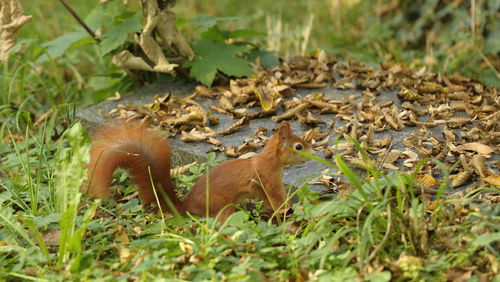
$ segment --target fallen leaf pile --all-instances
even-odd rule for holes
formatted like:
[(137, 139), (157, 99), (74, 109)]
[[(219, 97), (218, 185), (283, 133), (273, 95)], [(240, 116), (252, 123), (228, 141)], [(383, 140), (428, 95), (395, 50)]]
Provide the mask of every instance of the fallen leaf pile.
[[(442, 178), (442, 169), (431, 158), (438, 159), (451, 174), (451, 186), (456, 187), (478, 180), (500, 188), (500, 178), (498, 174), (500, 167), (500, 97), (497, 89), (487, 87), (471, 79), (457, 75), (438, 75), (427, 71), (425, 67), (417, 69), (398, 64), (381, 64), (378, 68), (353, 61), (339, 62), (333, 57), (327, 57), (323, 51), (319, 51), (314, 55), (297, 58), (270, 69), (258, 67), (255, 77), (231, 80), (229, 86), (208, 88), (198, 85), (194, 93), (184, 98), (179, 98), (168, 94), (161, 98), (156, 97), (153, 104), (141, 106), (123, 105), (110, 113), (122, 119), (138, 118), (145, 119), (170, 131), (173, 136), (180, 134), (181, 141), (190, 142), (206, 142), (213, 145), (212, 150), (218, 150), (229, 156), (236, 157), (251, 152), (265, 144), (266, 138), (261, 128), (240, 146), (225, 146), (217, 137), (235, 132), (250, 125), (251, 120), (268, 117), (277, 122), (294, 119), (311, 128), (302, 137), (312, 144), (313, 148), (324, 153), (324, 157), (333, 161), (338, 154), (347, 162), (365, 169), (373, 168), (381, 171), (407, 169), (412, 172), (423, 158), (429, 158), (419, 172), (417, 186), (423, 191), (441, 184), (435, 177)], [(235, 121), (232, 125), (222, 130), (216, 131), (210, 128), (220, 122), (215, 113), (226, 115)], [(331, 99), (321, 91), (325, 86), (346, 91), (342, 99)], [(331, 187), (340, 184), (329, 175), (319, 181)], [(311, 89), (309, 94), (300, 96), (295, 93), (298, 88)], [(357, 140), (365, 155), (351, 142), (337, 140)], [(208, 109), (200, 105), (207, 98), (212, 102)], [(389, 132), (381, 138), (378, 134)]]

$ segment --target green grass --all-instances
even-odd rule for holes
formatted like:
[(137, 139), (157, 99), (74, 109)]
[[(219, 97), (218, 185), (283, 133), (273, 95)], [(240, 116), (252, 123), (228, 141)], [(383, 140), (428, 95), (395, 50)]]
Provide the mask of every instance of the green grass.
[[(86, 169), (82, 166), (90, 141), (73, 116), (77, 108), (131, 88), (132, 84), (110, 61), (91, 40), (81, 40), (54, 58), (47, 57), (43, 44), (80, 28), (57, 1), (23, 1), (25, 12), (33, 15), (33, 22), (22, 28), (17, 45), (9, 61), (0, 67), (0, 137), (0, 280), (102, 280), (133, 279), (146, 280), (173, 278), (191, 280), (296, 280), (317, 279), (325, 281), (363, 279), (373, 281), (406, 280), (447, 280), (462, 275), (473, 280), (497, 278), (500, 234), (500, 207), (493, 205), (483, 205), (475, 192), (463, 198), (447, 198), (441, 194), (449, 189), (449, 181), (442, 182), (437, 199), (429, 202), (414, 194), (413, 187), (417, 171), (410, 175), (403, 173), (381, 174), (372, 163), (363, 175), (358, 174), (338, 157), (335, 164), (319, 159), (327, 167), (341, 171), (355, 188), (351, 195), (323, 201), (304, 184), (298, 182), (299, 189), (288, 194), (297, 196), (291, 217), (280, 218), (281, 224), (273, 224), (258, 201), (254, 210), (239, 210), (222, 226), (212, 219), (185, 217), (163, 217), (145, 212), (137, 198), (125, 202), (105, 201), (101, 203), (89, 201), (79, 191)], [(371, 6), (350, 6), (352, 1), (338, 1), (341, 5), (333, 8), (334, 1), (302, 1), (280, 2), (256, 1), (250, 6), (244, 1), (220, 1), (208, 4), (202, 1), (176, 1), (179, 23), (200, 13), (216, 16), (238, 16), (239, 21), (220, 23), (225, 27), (246, 27), (271, 34), (255, 42), (276, 48), (284, 57), (321, 48), (345, 58), (358, 58), (377, 62), (394, 59), (409, 63), (422, 62), (429, 51), (412, 44), (398, 45), (400, 38), (389, 26), (395, 24), (376, 17), (363, 21)], [(458, 69), (472, 57), (478, 65), (466, 71), (488, 70), (478, 53), (481, 45), (490, 46), (487, 41), (471, 44), (469, 31), (461, 29), (465, 48), (447, 58), (444, 54), (448, 49), (435, 49), (440, 69), (444, 68), (446, 59), (451, 67)], [(209, 167), (220, 161), (211, 156), (209, 164), (203, 164), (176, 178), (177, 187), (184, 191)], [(85, 19), (97, 1), (74, 1), (70, 4)], [(123, 173), (114, 180), (126, 197), (134, 190)], [(181, 26), (189, 39), (199, 37), (197, 28), (185, 23)], [(308, 34), (309, 18), (313, 13), (314, 21)], [(137, 1), (130, 1), (131, 9), (139, 7)], [(441, 41), (454, 41), (443, 34)]]
[[(268, 221), (263, 210), (239, 210), (221, 227), (217, 220), (191, 217), (162, 217), (144, 212), (137, 198), (124, 202), (106, 201), (101, 204), (81, 200), (79, 189), (85, 172), (81, 162), (90, 143), (78, 123), (63, 133), (61, 141), (55, 146), (38, 142), (31, 146), (23, 141), (3, 154), (3, 161), (18, 158), (23, 162), (8, 161), (4, 170), (12, 179), (2, 178), (0, 229), (0, 250), (4, 255), (0, 261), (0, 269), (4, 279), (24, 278), (63, 279), (100, 279), (111, 280), (120, 278), (148, 280), (166, 278), (221, 280), (246, 279), (254, 280), (266, 278), (272, 280), (303, 279), (338, 280), (362, 278), (377, 281), (387, 281), (391, 279), (435, 279), (444, 280), (455, 272), (473, 268), (472, 276), (493, 275), (499, 247), (494, 243), (500, 233), (500, 211), (498, 207), (476, 204), (473, 197), (458, 199), (442, 198), (433, 202), (422, 202), (411, 190), (416, 176), (403, 173), (381, 174), (372, 167), (364, 177), (357, 174), (338, 157), (336, 165), (327, 163), (331, 168), (338, 169), (350, 179), (356, 189), (350, 196), (320, 202), (317, 194), (309, 190), (305, 183), (297, 191), (298, 201), (293, 204), (294, 213), (275, 224)], [(180, 187), (192, 185), (194, 178), (184, 176), (177, 179)], [(122, 183), (124, 197), (134, 190)], [(208, 166), (191, 169), (199, 176)], [(27, 156), (39, 156), (42, 162)], [(33, 135), (30, 140), (41, 139)], [(212, 165), (218, 162), (212, 158)], [(50, 240), (51, 236), (59, 240)]]

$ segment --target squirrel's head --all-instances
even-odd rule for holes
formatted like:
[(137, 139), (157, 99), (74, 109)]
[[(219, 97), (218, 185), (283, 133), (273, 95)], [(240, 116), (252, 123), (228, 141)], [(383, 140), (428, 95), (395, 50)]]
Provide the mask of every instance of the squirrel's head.
[(306, 142), (302, 139), (296, 135), (292, 133), (292, 129), (288, 122), (282, 121), (278, 130), (276, 134), (279, 136), (280, 147), (281, 151), (281, 158), (282, 162), (285, 166), (304, 163), (310, 159), (296, 152), (297, 151), (301, 151), (306, 152), (310, 154), (314, 154), (311, 146)]

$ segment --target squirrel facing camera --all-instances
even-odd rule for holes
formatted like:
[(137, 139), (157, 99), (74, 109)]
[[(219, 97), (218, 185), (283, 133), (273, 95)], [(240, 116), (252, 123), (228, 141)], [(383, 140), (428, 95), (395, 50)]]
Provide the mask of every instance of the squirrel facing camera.
[(83, 187), (84, 192), (88, 192), (91, 197), (102, 198), (109, 196), (113, 172), (119, 167), (129, 170), (132, 176), (132, 181), (137, 185), (139, 196), (143, 204), (156, 203), (156, 197), (153, 189), (154, 185), (162, 211), (172, 212), (176, 210), (181, 214), (189, 213), (199, 216), (206, 216), (207, 179), (208, 177), (208, 217), (218, 217), (222, 224), (236, 209), (234, 204), (251, 197), (257, 197), (264, 201), (265, 205), (275, 211), (285, 212), (288, 208), (282, 177), (283, 169), (288, 166), (303, 163), (310, 160), (295, 151), (313, 152), (311, 146), (299, 137), (293, 134), (290, 125), (284, 120), (277, 131), (269, 140), (261, 152), (248, 159), (236, 159), (225, 161), (214, 167), (198, 179), (183, 202), (179, 200), (174, 191), (170, 173), (171, 163), (171, 150), (167, 139), (155, 134), (144, 125), (137, 122), (120, 123), (103, 127), (92, 136), (93, 142), (93, 147), (91, 151), (91, 159), (88, 165), (88, 178)]

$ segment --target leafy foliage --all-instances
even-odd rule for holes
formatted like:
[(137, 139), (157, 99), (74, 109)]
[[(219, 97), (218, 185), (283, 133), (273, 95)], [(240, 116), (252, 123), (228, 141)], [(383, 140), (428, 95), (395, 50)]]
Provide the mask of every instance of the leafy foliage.
[(214, 41), (207, 39), (202, 39), (195, 44), (194, 48), (196, 55), (192, 62), (184, 62), (183, 67), (191, 67), (190, 75), (206, 85), (210, 87), (218, 70), (219, 70), (228, 75), (238, 77), (251, 75), (253, 73), (248, 61), (237, 57), (237, 54), (242, 52), (245, 47), (243, 46), (228, 45), (224, 43)]
[(141, 13), (136, 13), (131, 16), (118, 23), (108, 30), (104, 32), (101, 38), (103, 39), (100, 43), (101, 53), (103, 56), (107, 54), (120, 46), (124, 45), (128, 38), (130, 33), (139, 31), (142, 27), (142, 17)]
[(263, 66), (273, 66), (279, 63), (275, 55), (271, 52), (263, 50), (245, 41), (241, 41), (231, 44), (226, 43), (227, 40), (255, 36), (263, 37), (265, 33), (247, 29), (229, 30), (221, 30), (217, 24), (219, 22), (238, 20), (240, 18), (232, 17), (211, 17), (204, 15), (198, 15), (189, 21), (189, 22), (200, 27), (200, 35), (202, 39), (193, 44), (193, 48), (195, 52), (195, 58), (191, 61), (184, 61), (183, 67), (190, 67), (190, 76), (208, 86), (212, 85), (218, 71), (230, 76), (240, 77), (253, 75), (253, 71), (250, 67), (250, 63), (255, 62), (258, 58)]

